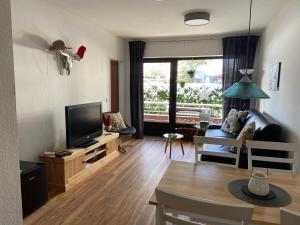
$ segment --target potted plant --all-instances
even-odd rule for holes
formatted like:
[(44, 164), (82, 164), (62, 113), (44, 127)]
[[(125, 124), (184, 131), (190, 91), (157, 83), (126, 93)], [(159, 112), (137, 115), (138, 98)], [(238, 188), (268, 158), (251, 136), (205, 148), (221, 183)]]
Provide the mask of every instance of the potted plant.
[(179, 81), (180, 87), (183, 88), (185, 87), (185, 81), (181, 80), (183, 81)]
[(195, 69), (191, 69), (187, 71), (187, 74), (191, 77), (189, 78), (194, 78), (195, 74)]

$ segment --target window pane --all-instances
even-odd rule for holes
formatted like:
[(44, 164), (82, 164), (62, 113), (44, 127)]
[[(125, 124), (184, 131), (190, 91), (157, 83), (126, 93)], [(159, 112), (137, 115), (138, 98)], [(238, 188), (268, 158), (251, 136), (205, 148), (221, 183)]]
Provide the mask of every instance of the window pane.
[(221, 123), (222, 119), (222, 71), (223, 59), (202, 59), (200, 60), (182, 60), (178, 61), (177, 82), (177, 94), (176, 117), (176, 123), (187, 124), (197, 124), (201, 121), (209, 121), (213, 123)]
[(164, 122), (169, 123), (169, 95), (170, 77), (170, 73), (171, 63), (144, 63), (144, 121), (151, 122)]

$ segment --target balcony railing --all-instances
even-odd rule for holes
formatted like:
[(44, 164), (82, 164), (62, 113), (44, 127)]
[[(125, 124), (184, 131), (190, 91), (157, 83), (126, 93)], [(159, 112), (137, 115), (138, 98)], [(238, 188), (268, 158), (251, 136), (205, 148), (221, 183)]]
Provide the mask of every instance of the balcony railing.
[[(199, 115), (209, 109), (210, 113), (210, 121), (213, 123), (222, 123), (222, 104), (207, 104), (185, 103), (177, 103), (176, 110), (176, 123), (194, 124), (198, 124), (201, 119)], [(169, 102), (164, 102), (144, 101), (144, 120), (154, 122), (169, 122)]]

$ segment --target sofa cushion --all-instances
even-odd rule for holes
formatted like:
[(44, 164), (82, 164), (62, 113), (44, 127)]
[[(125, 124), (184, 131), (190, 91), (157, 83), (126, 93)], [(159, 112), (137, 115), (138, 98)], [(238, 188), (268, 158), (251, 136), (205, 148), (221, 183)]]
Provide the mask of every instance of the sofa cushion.
[[(234, 138), (236, 137), (232, 134), (224, 131), (220, 129), (208, 129), (206, 132), (205, 136), (208, 137), (226, 138)], [(228, 146), (217, 145), (209, 144), (205, 144), (203, 147), (203, 149), (207, 151), (220, 152), (228, 152), (232, 149)], [(208, 159), (210, 157), (204, 157), (204, 158)], [(208, 160), (206, 161), (210, 161), (212, 160)], [(201, 159), (204, 160), (203, 158)], [(213, 158), (215, 158), (214, 156)]]
[(220, 129), (208, 129), (206, 132), (205, 136), (208, 137), (215, 137), (230, 138), (234, 138), (236, 137), (232, 134), (224, 131)]
[(221, 129), (222, 130), (226, 132), (231, 133), (234, 135), (237, 135), (245, 121), (247, 117), (248, 113), (247, 111), (239, 111), (235, 109), (231, 109), (229, 113), (223, 123)]
[[(241, 152), (243, 153), (247, 151), (245, 146), (246, 142), (246, 140), (253, 140), (253, 139), (255, 132), (255, 122), (252, 122), (244, 126), (242, 130), (239, 134), (237, 138), (237, 140), (242, 140), (243, 142), (243, 146), (241, 150), (242, 150)], [(235, 153), (237, 152), (237, 148), (232, 146), (230, 152)]]
[[(235, 163), (235, 159), (231, 158), (227, 158), (222, 156), (202, 155), (201, 156), (201, 160), (205, 161), (221, 163), (229, 164), (234, 165)], [(220, 145), (207, 144), (204, 144), (203, 146), (203, 150), (212, 152), (213, 153), (227, 153), (232, 149), (228, 146)]]
[(203, 146), (203, 150), (206, 151), (217, 153), (229, 153), (231, 149), (229, 146), (219, 145), (208, 144), (204, 144)]
[(111, 118), (111, 122), (112, 128), (117, 129), (123, 129), (127, 127), (124, 121), (120, 112), (115, 113), (107, 112), (103, 114), (105, 115), (103, 116), (109, 116)]
[(253, 139), (255, 132), (255, 123), (254, 121), (245, 125), (240, 133), (237, 138), (237, 140), (242, 140), (244, 145), (247, 139), (248, 140), (253, 140)]

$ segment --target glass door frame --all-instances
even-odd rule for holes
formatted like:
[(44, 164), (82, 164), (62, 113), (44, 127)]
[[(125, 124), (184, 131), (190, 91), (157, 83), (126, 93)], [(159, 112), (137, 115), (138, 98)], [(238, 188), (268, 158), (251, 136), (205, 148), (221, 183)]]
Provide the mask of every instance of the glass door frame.
[[(169, 123), (163, 122), (152, 122), (144, 121), (144, 131), (145, 135), (161, 135), (165, 133), (171, 132), (175, 130), (176, 114), (176, 86), (174, 83), (176, 84), (177, 76), (177, 60), (174, 58), (144, 58), (143, 63), (170, 63), (170, 73), (169, 94)], [(174, 87), (175, 85), (175, 96), (174, 93)], [(174, 113), (175, 110), (175, 115)]]
[(176, 116), (177, 94), (177, 77), (178, 61), (183, 60), (198, 60), (219, 59), (223, 59), (223, 56), (213, 56), (211, 57), (188, 57), (160, 58), (144, 58), (143, 63), (170, 63), (171, 68), (170, 69), (170, 83), (169, 92), (170, 90), (169, 97), (169, 123), (161, 122), (152, 122), (144, 121), (144, 131), (145, 135), (161, 135), (165, 133), (171, 132), (175, 132), (176, 127), (192, 127), (192, 125), (184, 124), (176, 124)]

